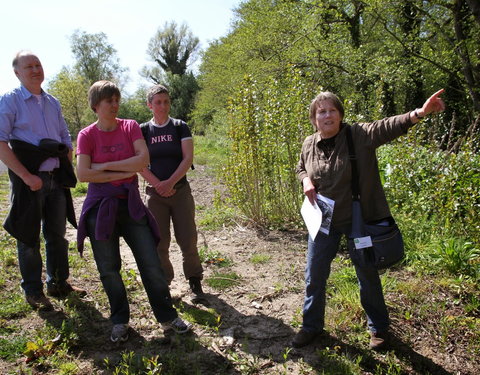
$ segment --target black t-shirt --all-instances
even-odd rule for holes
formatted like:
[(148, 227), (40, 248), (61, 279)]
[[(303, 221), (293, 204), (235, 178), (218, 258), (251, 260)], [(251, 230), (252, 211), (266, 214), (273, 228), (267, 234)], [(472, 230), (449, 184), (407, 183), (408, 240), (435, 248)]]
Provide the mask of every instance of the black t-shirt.
[[(141, 124), (141, 128), (150, 154), (150, 169), (153, 174), (162, 181), (168, 179), (177, 169), (183, 158), (181, 142), (183, 140), (192, 138), (190, 130), (185, 122), (170, 118), (167, 124), (163, 126), (154, 125), (151, 121)], [(183, 177), (179, 182), (184, 181), (187, 177)]]
[(323, 139), (319, 142), (318, 147), (323, 151), (326, 158), (328, 159), (332, 153), (335, 147), (335, 140), (337, 136), (336, 134), (334, 137)]

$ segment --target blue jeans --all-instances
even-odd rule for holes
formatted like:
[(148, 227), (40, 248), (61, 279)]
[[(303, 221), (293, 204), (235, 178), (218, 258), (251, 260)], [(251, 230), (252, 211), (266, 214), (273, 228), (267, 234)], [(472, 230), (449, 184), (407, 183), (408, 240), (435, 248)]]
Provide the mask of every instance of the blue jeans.
[(91, 209), (87, 218), (87, 230), (96, 263), (104, 289), (108, 297), (111, 311), (111, 320), (113, 324), (125, 324), (129, 322), (129, 305), (125, 288), (120, 272), (121, 266), (121, 261), (119, 241), (122, 236), (130, 248), (135, 258), (148, 298), (156, 319), (160, 322), (166, 322), (178, 317), (177, 313), (173, 306), (168, 286), (164, 276), (156, 250), (156, 244), (145, 215), (140, 221), (136, 221), (130, 217), (126, 199), (120, 199), (113, 233), (108, 240), (96, 240), (95, 236), (98, 208)]
[[(308, 243), (307, 264), (306, 262), (305, 276), (306, 288), (303, 313), (303, 329), (310, 332), (321, 332), (324, 327), (324, 322), (326, 298), (326, 285), (331, 269), (331, 264), (338, 250), (341, 236), (350, 232), (349, 227), (331, 228), (329, 235), (320, 232), (314, 240), (309, 236)], [(381, 332), (387, 330), (389, 325), (389, 319), (387, 310), (384, 299), (380, 278), (377, 270), (373, 267), (365, 268), (355, 267), (360, 289), (360, 299), (367, 316), (369, 330), (373, 332)]]
[[(46, 279), (47, 285), (60, 284), (65, 283), (69, 276), (68, 249), (68, 242), (65, 238), (66, 228), (66, 198), (64, 190), (54, 179), (52, 174), (40, 171), (39, 176), (44, 184), (38, 193), (41, 201), (42, 213), (42, 230), (45, 241), (46, 257)], [(18, 255), (20, 272), (22, 277), (21, 285), (27, 295), (37, 295), (43, 292), (42, 273), (42, 257), (40, 251), (40, 238), (37, 243), (33, 248), (17, 240), (17, 251)]]

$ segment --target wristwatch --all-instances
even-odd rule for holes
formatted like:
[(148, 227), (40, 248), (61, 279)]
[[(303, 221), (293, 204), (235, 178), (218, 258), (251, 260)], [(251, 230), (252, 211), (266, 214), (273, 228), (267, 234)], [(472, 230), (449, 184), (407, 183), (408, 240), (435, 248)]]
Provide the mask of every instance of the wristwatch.
[(418, 108), (414, 110), (414, 116), (418, 119), (422, 119), (426, 116), (420, 116), (418, 113), (419, 108), (418, 110)]

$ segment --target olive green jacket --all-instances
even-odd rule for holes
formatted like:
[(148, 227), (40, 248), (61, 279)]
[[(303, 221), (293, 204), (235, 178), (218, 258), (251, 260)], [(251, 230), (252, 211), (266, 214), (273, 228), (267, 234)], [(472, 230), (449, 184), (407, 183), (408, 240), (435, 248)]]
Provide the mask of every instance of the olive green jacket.
[(335, 201), (334, 211), (331, 225), (338, 226), (351, 223), (352, 194), (351, 189), (351, 167), (346, 136), (346, 126), (351, 126), (358, 167), (361, 202), (362, 210), (365, 222), (375, 221), (391, 216), (385, 194), (381, 183), (376, 155), (376, 148), (397, 138), (407, 132), (409, 128), (413, 125), (410, 120), (410, 113), (391, 117), (369, 123), (361, 123), (350, 125), (342, 123), (340, 130), (335, 139), (335, 148), (328, 159), (318, 145), (322, 138), (318, 131), (305, 139), (296, 169), (296, 173), (301, 183), (306, 176), (310, 177), (318, 193)]

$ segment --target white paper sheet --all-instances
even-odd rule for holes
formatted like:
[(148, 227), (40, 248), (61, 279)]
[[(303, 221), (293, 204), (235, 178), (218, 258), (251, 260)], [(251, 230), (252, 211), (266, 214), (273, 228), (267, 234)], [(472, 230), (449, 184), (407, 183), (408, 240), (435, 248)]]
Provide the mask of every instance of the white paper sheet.
[(312, 239), (316, 239), (315, 238), (319, 231), (322, 223), (322, 212), (316, 202), (312, 205), (306, 196), (301, 208), (301, 214), (307, 227), (309, 234)]
[(306, 196), (301, 208), (301, 213), (307, 227), (310, 236), (314, 239), (318, 233), (320, 231), (328, 235), (329, 233), (330, 227), (334, 209), (335, 201), (321, 195), (322, 194), (317, 194), (317, 199), (313, 206)]

